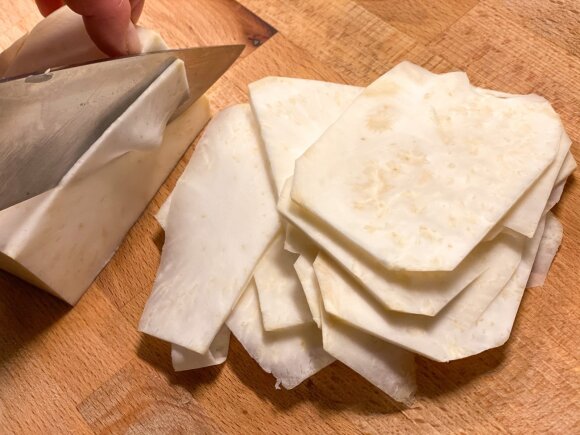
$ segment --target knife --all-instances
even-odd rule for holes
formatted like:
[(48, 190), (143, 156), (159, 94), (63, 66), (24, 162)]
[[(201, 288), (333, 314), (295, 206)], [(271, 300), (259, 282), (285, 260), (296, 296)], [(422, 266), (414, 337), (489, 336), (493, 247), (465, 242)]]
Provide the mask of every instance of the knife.
[(177, 59), (181, 59), (184, 63), (189, 86), (189, 98), (180, 105), (173, 117), (178, 116), (210, 88), (233, 63), (243, 51), (244, 45), (230, 45), (161, 51), (139, 55), (96, 61), (84, 64), (57, 68), (38, 74), (0, 80), (0, 211), (54, 188), (78, 160), (103, 133), (111, 123), (119, 117), (167, 67)]

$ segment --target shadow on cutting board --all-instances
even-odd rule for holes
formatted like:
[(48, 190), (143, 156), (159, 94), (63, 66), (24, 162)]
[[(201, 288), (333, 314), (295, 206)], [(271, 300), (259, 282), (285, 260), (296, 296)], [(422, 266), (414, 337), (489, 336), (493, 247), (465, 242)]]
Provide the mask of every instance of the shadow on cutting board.
[(71, 306), (51, 295), (5, 272), (0, 271), (0, 366), (7, 363), (22, 349), (71, 310)]
[[(212, 384), (227, 381), (218, 377), (229, 375), (221, 372), (232, 372), (242, 384), (242, 388), (249, 388), (262, 400), (267, 401), (281, 411), (287, 411), (304, 402), (311, 402), (323, 413), (335, 413), (347, 410), (362, 415), (391, 414), (407, 409), (404, 405), (397, 403), (342, 363), (336, 362), (327, 367), (292, 390), (275, 389), (275, 380), (272, 375), (265, 373), (247, 353), (236, 339), (232, 336), (228, 358), (225, 364), (201, 369), (174, 373), (171, 363), (169, 344), (149, 336), (143, 335), (138, 351), (139, 358), (151, 365), (161, 372), (170, 384), (184, 388), (196, 399), (199, 392)], [(415, 403), (419, 402), (424, 398), (442, 397), (461, 389), (481, 376), (490, 375), (501, 366), (504, 360), (505, 346), (466, 359), (448, 363), (437, 363), (417, 356), (417, 376), (418, 390)]]
[(440, 397), (451, 394), (471, 383), (481, 376), (490, 375), (501, 366), (505, 358), (505, 346), (492, 349), (477, 355), (447, 363), (440, 363), (432, 361), (422, 357), (417, 357), (417, 378), (418, 390), (417, 399), (423, 398), (431, 398)]
[(272, 375), (265, 373), (232, 335), (227, 362), (223, 365), (182, 372), (174, 372), (170, 360), (170, 345), (154, 338), (144, 335), (138, 349), (138, 356), (161, 372), (171, 384), (180, 386), (190, 392), (195, 400), (198, 390), (217, 382), (222, 371), (232, 372), (242, 383), (241, 387), (252, 389), (261, 399), (270, 403), (280, 410), (288, 410), (305, 401), (312, 402), (324, 412), (333, 412), (348, 409), (363, 414), (391, 413), (400, 411), (403, 407), (392, 400), (347, 367), (337, 362), (326, 368), (297, 387), (291, 390), (275, 390), (275, 380)]
[(140, 343), (137, 350), (137, 354), (139, 358), (155, 368), (164, 375), (169, 382), (184, 387), (190, 391), (202, 385), (210, 384), (214, 382), (224, 366), (224, 364), (196, 370), (177, 372), (174, 371), (171, 360), (171, 347), (170, 343), (166, 342), (145, 334), (142, 334)]

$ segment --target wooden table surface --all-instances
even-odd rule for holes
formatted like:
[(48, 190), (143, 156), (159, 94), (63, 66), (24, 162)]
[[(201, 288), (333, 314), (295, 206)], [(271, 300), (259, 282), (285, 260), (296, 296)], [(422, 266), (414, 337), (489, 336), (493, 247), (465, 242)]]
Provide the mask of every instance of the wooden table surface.
[[(228, 361), (222, 366), (177, 374), (172, 371), (168, 344), (137, 333), (136, 326), (145, 301), (151, 289), (159, 259), (160, 230), (152, 217), (173, 187), (191, 153), (191, 148), (88, 292), (74, 309), (6, 274), (0, 274), (0, 433), (260, 433), (376, 433), (399, 432), (428, 433), (580, 433), (579, 353), (580, 261), (580, 190), (577, 178), (570, 181), (556, 213), (564, 225), (564, 241), (545, 285), (526, 292), (510, 341), (504, 346), (461, 361), (441, 365), (418, 357), (418, 397), (413, 408), (402, 408), (338, 362), (291, 391), (274, 390), (274, 379), (262, 371), (233, 338)], [(459, 69), (467, 71), (475, 84), (515, 93), (537, 92), (551, 100), (574, 141), (573, 152), (580, 159), (580, 2), (576, 0), (384, 0), (242, 0), (147, 0), (142, 23), (159, 31), (172, 46), (242, 42), (249, 45), (243, 57), (210, 91), (214, 111), (246, 99), (246, 84), (265, 75), (284, 75), (365, 85), (405, 58), (437, 72)], [(40, 19), (32, 0), (0, 0), (0, 48), (5, 48)]]

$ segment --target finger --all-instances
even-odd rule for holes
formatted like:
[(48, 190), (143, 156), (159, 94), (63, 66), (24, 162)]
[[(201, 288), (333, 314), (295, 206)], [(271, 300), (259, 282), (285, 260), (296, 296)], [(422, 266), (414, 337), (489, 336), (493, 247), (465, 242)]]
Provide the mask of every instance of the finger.
[(131, 20), (131, 5), (129, 0), (67, 0), (67, 5), (74, 11), (83, 16), (86, 29), (88, 34), (102, 51), (112, 56), (124, 55), (136, 53), (140, 52), (140, 45), (136, 30)]
[(137, 23), (140, 17), (144, 7), (144, 0), (130, 0), (132, 11), (131, 15), (131, 19), (134, 24), (138, 24)]
[(64, 0), (36, 0), (37, 7), (43, 16), (47, 16), (64, 5)]

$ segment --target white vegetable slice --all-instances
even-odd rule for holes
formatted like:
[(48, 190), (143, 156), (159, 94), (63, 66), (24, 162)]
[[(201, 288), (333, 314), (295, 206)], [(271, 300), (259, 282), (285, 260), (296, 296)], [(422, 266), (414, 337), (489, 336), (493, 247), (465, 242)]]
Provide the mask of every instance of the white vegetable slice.
[(284, 241), (282, 234), (278, 234), (259, 262), (254, 272), (254, 277), (257, 288), (264, 329), (268, 331), (272, 331), (296, 326), (311, 322), (313, 320), (301, 285), (293, 265), (296, 259), (296, 255), (284, 250)]
[(558, 117), (545, 99), (502, 98), (475, 93), (464, 73), (435, 75), (405, 61), (370, 85), (312, 147), (297, 160), (291, 198), (329, 224), (388, 268), (415, 271), (452, 270), (463, 260), (553, 161), (558, 150), (561, 128)]
[(528, 239), (520, 264), (514, 275), (502, 291), (478, 320), (474, 327), (463, 334), (463, 341), (469, 344), (469, 349), (466, 356), (482, 352), (502, 345), (509, 339), (523, 294), (534, 262), (545, 227), (545, 219), (542, 219), (532, 239)]
[(224, 325), (220, 330), (213, 341), (207, 353), (200, 354), (184, 348), (178, 345), (172, 344), (171, 354), (173, 367), (176, 371), (181, 371), (197, 369), (222, 364), (227, 358), (229, 347), (230, 333), (229, 329)]
[(227, 321), (227, 326), (253, 359), (259, 364), (262, 369), (276, 378), (276, 389), (281, 385), (287, 389), (291, 389), (333, 362), (333, 358), (324, 351), (322, 345), (321, 333), (314, 323), (280, 331), (267, 332), (263, 329), (256, 287), (254, 281), (252, 280)]
[(549, 211), (559, 202), (561, 198), (566, 184), (566, 180), (565, 180), (554, 186), (554, 188), (551, 193), (545, 208), (545, 212)]
[(414, 355), (409, 352), (361, 331), (326, 314), (323, 307), (321, 295), (312, 261), (301, 255), (294, 265), (300, 278), (316, 323), (322, 329), (323, 345), (325, 351), (358, 373), (378, 388), (396, 400), (407, 404), (411, 402), (416, 389)]
[(359, 374), (386, 394), (397, 401), (410, 405), (413, 401), (416, 387), (414, 355), (406, 350), (368, 334), (329, 315), (322, 310), (322, 330), (324, 350)]
[(555, 159), (540, 177), (516, 203), (502, 220), (501, 224), (505, 227), (524, 235), (527, 237), (532, 237), (544, 212), (545, 207), (564, 162), (569, 153), (570, 146), (572, 142), (566, 133), (562, 129), (562, 135), (557, 155)]
[(141, 331), (202, 354), (207, 352), (211, 343), (233, 308), (250, 279), (252, 272), (263, 253), (280, 228), (280, 221), (275, 209), (274, 195), (260, 147), (260, 141), (249, 105), (237, 105), (220, 112), (208, 126), (189, 164), (173, 192), (161, 262), (152, 293), (147, 303), (139, 325)]
[(164, 230), (166, 230), (167, 226), (168, 217), (171, 204), (172, 195), (170, 194), (160, 208), (155, 216), (155, 217), (159, 224), (163, 229)]
[(556, 217), (549, 211), (546, 216), (545, 229), (539, 247), (538, 253), (534, 262), (532, 270), (527, 284), (527, 288), (539, 287), (543, 285), (548, 274), (550, 268), (562, 242), (563, 234), (563, 229), (562, 225)]
[[(177, 371), (183, 371), (207, 367), (222, 364), (227, 358), (229, 348), (230, 332), (224, 324), (218, 333), (211, 344), (207, 353), (201, 354), (184, 348), (176, 344), (172, 344), (171, 352), (173, 368)], [(167, 220), (171, 203), (172, 195), (170, 195), (155, 216), (161, 227), (165, 230), (167, 225)]]
[[(208, 120), (209, 108), (207, 100), (202, 98), (166, 128), (167, 121), (187, 91), (183, 65), (180, 61), (167, 69), (105, 132), (78, 161), (56, 188), (0, 212), (0, 250), (4, 255), (0, 263), (0, 267), (42, 288), (72, 304), (76, 303), (117, 249), (127, 232), (138, 218), (183, 153)], [(126, 152), (120, 157), (117, 153), (119, 143)]]
[(562, 166), (559, 172), (556, 181), (556, 185), (564, 181), (573, 173), (577, 166), (576, 161), (570, 151), (566, 157)]
[(568, 177), (573, 173), (576, 168), (576, 163), (571, 153), (568, 154), (557, 177), (556, 183), (550, 195), (545, 208), (545, 212), (551, 210), (560, 200), (564, 190)]
[(251, 105), (259, 125), (276, 187), (279, 193), (287, 178), (293, 174), (295, 161), (353, 101), (361, 93), (362, 88), (320, 81), (280, 77), (266, 77), (249, 85), (249, 94)]
[(523, 236), (513, 237), (503, 234), (496, 238), (492, 251), (497, 263), (461, 293), (435, 317), (399, 313), (385, 310), (371, 298), (366, 293), (355, 281), (329, 258), (320, 253), (314, 264), (322, 294), (325, 311), (351, 324), (378, 337), (438, 361), (447, 361), (465, 357), (471, 355), (473, 344), (468, 333), (475, 325), (482, 312), (487, 311), (491, 299), (488, 294), (498, 295), (511, 279), (520, 262)]
[(295, 269), (299, 279), (307, 301), (313, 319), (319, 328), (321, 327), (321, 307), (322, 303), (318, 288), (318, 285), (314, 269), (312, 264), (313, 259), (300, 255), (294, 264)]
[(483, 243), (478, 247), (452, 272), (408, 272), (387, 270), (363, 252), (352, 247), (342, 236), (307, 214), (290, 199), (290, 188), (291, 180), (289, 180), (279, 199), (278, 208), (283, 215), (311, 238), (337, 261), (386, 307), (391, 310), (432, 316), (436, 314), (485, 270), (493, 257), (485, 253), (490, 249), (489, 243)]
[[(115, 252), (127, 232), (140, 215), (181, 156), (209, 119), (209, 105), (207, 99), (203, 97), (165, 128), (167, 119), (172, 113), (172, 104), (186, 94), (187, 89), (181, 63), (175, 63), (158, 78), (106, 131), (79, 160), (56, 188), (0, 212), (0, 267), (71, 304), (75, 304)], [(40, 70), (57, 65), (77, 63), (101, 57), (87, 35), (80, 16), (65, 8), (43, 20), (26, 36), (22, 38), (0, 56), (1, 74), (11, 68), (10, 73)], [(143, 51), (167, 48), (159, 36), (153, 32), (142, 29), (139, 34)], [(119, 156), (119, 148), (125, 153)]]
[[(349, 86), (317, 81), (279, 77), (268, 77), (250, 85), (254, 112), (258, 114), (258, 119), (279, 192), (281, 183), (294, 172), (293, 161), (309, 147), (307, 140), (319, 137), (336, 119), (340, 114), (339, 110), (344, 110), (363, 89)], [(557, 158), (535, 183), (525, 193), (497, 226), (497, 231), (487, 236), (491, 239), (500, 232), (504, 226), (529, 237), (533, 236), (556, 175), (565, 155), (567, 163), (574, 160), (568, 151), (571, 140), (563, 133)], [(502, 98), (515, 98), (533, 101), (539, 101), (537, 95), (515, 95), (475, 87), (473, 91), (485, 95), (492, 95)], [(287, 226), (285, 249), (299, 254), (299, 233), (291, 226)], [(295, 129), (289, 120), (295, 120), (302, 128)], [(319, 110), (322, 104), (327, 104), (331, 111)], [(336, 106), (333, 100), (341, 102)], [(307, 121), (301, 118), (308, 115)]]
[(318, 250), (317, 245), (301, 230), (289, 222), (286, 222), (286, 229), (284, 245), (284, 249), (292, 253), (310, 256), (314, 258)]

